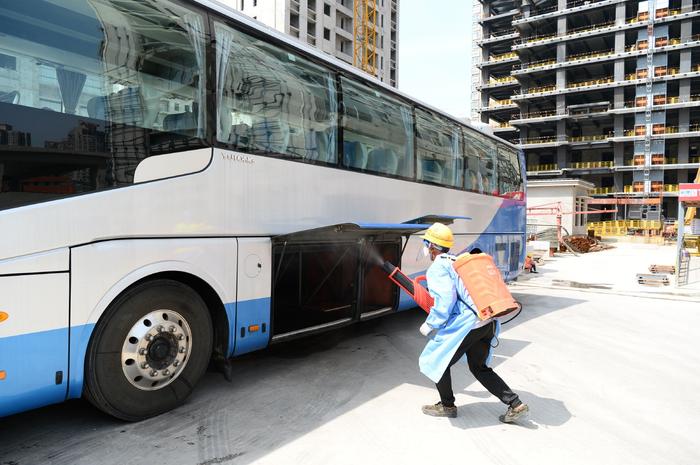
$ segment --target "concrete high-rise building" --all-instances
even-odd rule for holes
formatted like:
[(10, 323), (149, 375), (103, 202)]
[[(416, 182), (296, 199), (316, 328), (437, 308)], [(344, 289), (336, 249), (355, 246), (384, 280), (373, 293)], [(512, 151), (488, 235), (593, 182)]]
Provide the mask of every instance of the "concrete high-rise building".
[[(226, 3), (258, 21), (301, 40), (352, 65), (355, 40), (354, 19), (354, 0), (222, 0)], [(398, 83), (398, 28), (399, 0), (370, 0), (376, 7), (376, 77), (395, 88)]]
[(700, 166), (700, 3), (696, 0), (530, 0), (480, 0), (475, 11), (475, 59), (473, 119), (492, 125), (496, 134), (520, 145), (525, 150), (529, 179), (580, 178), (595, 183), (592, 203), (615, 202), (611, 198), (662, 199), (653, 201), (625, 201), (618, 214), (631, 219), (657, 219), (661, 216), (677, 217), (677, 183), (691, 182)]

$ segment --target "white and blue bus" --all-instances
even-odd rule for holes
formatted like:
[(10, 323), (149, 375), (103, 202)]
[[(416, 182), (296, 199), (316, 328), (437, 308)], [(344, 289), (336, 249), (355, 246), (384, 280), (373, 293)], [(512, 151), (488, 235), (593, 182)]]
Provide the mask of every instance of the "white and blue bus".
[(295, 337), (339, 327), (413, 306), (366, 256), (375, 250), (413, 276), (424, 271), (430, 263), (420, 253), (418, 233), (435, 221), (450, 223), (456, 235), (455, 253), (478, 248), (493, 255), (507, 280), (516, 277), (524, 262), (525, 221), (524, 162), (517, 148), (404, 95), (343, 63), (272, 30), (211, 0), (25, 0), (0, 4), (0, 416), (83, 396), (107, 413), (126, 420), (144, 419), (175, 407), (186, 398), (213, 358), (217, 363)]

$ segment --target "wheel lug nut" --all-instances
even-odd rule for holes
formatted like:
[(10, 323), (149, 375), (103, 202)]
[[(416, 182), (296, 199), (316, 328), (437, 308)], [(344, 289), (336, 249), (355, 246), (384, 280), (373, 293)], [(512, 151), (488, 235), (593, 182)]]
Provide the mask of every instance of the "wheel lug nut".
[(151, 334), (146, 334), (144, 338), (145, 338), (146, 341), (151, 341), (152, 339), (152, 338)]
[(148, 351), (144, 348), (140, 348), (142, 349), (139, 349), (139, 354), (141, 355), (145, 355), (147, 352)]
[(175, 360), (173, 363), (174, 368), (175, 367), (179, 366), (180, 363), (179, 360)]
[(184, 339), (184, 335), (183, 334), (179, 334), (181, 335), (178, 335), (178, 340), (182, 340)]
[(141, 368), (143, 369), (147, 369), (149, 368), (149, 364), (144, 362), (144, 363), (141, 364)]
[(174, 333), (176, 331), (176, 327), (173, 325), (169, 327), (169, 331), (172, 333)]
[(168, 371), (167, 369), (163, 371), (163, 375), (166, 376), (168, 376), (170, 374), (169, 369)]
[(180, 347), (179, 350), (180, 353), (185, 353), (186, 349), (185, 347)]
[(158, 371), (154, 370), (150, 372), (150, 374), (153, 378), (154, 377), (158, 375)]
[(157, 328), (157, 330), (159, 333), (163, 331), (164, 329), (165, 328), (161, 325), (160, 324)]

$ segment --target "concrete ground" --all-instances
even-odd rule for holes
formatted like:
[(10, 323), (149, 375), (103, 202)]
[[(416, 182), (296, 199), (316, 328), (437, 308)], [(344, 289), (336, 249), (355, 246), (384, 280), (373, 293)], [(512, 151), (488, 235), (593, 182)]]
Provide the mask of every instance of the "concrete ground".
[[(0, 465), (71, 464), (165, 464), (202, 465), (225, 464), (460, 464), (654, 464), (695, 465), (700, 463), (697, 434), (700, 429), (700, 406), (695, 397), (700, 390), (700, 361), (696, 333), (700, 323), (699, 300), (668, 294), (631, 296), (628, 289), (615, 289), (616, 278), (626, 283), (626, 268), (634, 268), (631, 249), (621, 248), (580, 257), (561, 256), (541, 267), (542, 273), (512, 287), (516, 297), (524, 303), (524, 314), (505, 327), (494, 357), (494, 368), (531, 407), (531, 417), (517, 425), (502, 425), (497, 418), (505, 407), (487, 393), (460, 363), (452, 369), (459, 415), (455, 420), (423, 416), (419, 406), (438, 400), (432, 383), (418, 372), (417, 358), (426, 340), (417, 331), (424, 317), (420, 311), (410, 311), (280, 346), (237, 360), (232, 384), (213, 371), (206, 375), (184, 407), (136, 425), (118, 422), (78, 400), (2, 419), (0, 423)], [(557, 287), (551, 283), (559, 273), (565, 279), (614, 285), (610, 289)], [(592, 268), (594, 280), (573, 271)]]

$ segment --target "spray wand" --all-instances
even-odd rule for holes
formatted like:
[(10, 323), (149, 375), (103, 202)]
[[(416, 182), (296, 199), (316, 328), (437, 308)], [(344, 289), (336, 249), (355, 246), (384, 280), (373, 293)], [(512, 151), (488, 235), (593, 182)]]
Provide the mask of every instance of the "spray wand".
[(383, 261), (382, 266), (383, 270), (388, 274), (388, 278), (402, 289), (413, 298), (416, 304), (429, 314), (431, 308), (434, 304), (434, 300), (425, 287), (420, 282), (426, 281), (426, 277), (422, 275), (412, 279), (407, 276), (397, 267), (388, 261)]

